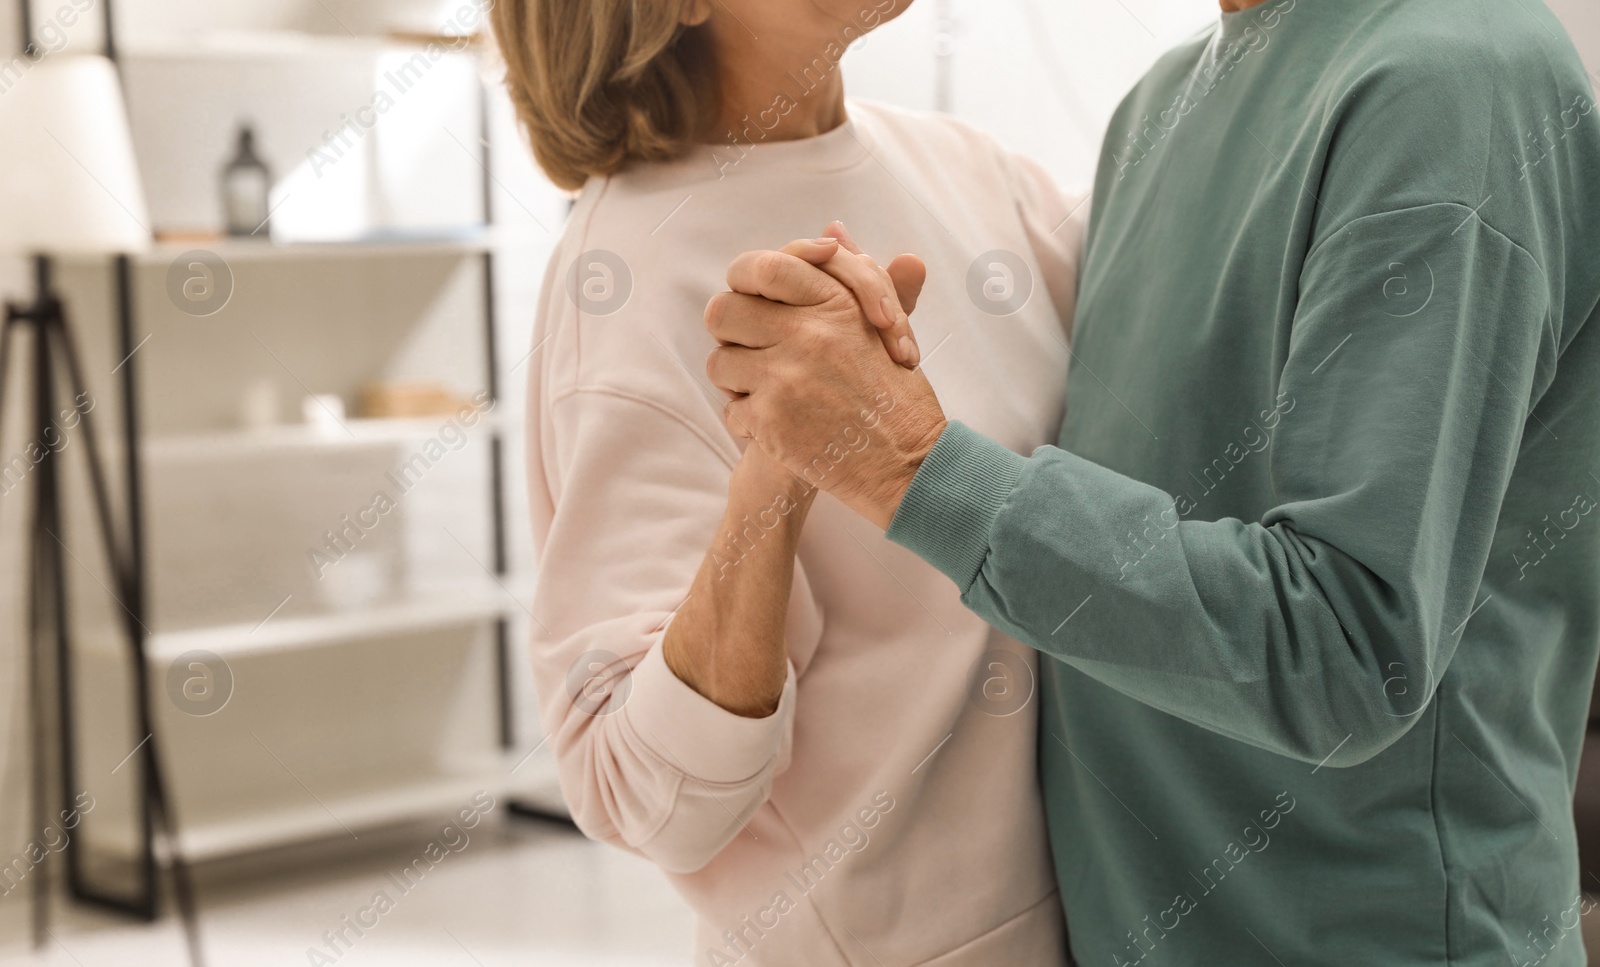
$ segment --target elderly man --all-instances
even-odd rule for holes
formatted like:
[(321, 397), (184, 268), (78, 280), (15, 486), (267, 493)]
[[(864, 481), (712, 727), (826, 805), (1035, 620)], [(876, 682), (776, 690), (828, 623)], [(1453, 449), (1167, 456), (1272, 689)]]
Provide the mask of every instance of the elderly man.
[[(866, 446), (820, 480), (823, 487), (955, 580), (972, 610), (1043, 653), (1041, 764), (1056, 864), (1077, 960), (1084, 965), (1583, 965), (1581, 895), (1570, 804), (1600, 641), (1600, 221), (1600, 126), (1589, 82), (1559, 24), (1537, 0), (1224, 0), (1219, 27), (1163, 57), (1116, 111), (1098, 172), (1060, 444), (1020, 456), (942, 415), (934, 392), (941, 368), (962, 366), (962, 343), (1006, 338), (1005, 320), (979, 313), (921, 372), (895, 366), (848, 291), (802, 260), (776, 252), (742, 255), (706, 320), (724, 344), (707, 365), (714, 382), (735, 395), (727, 420), (798, 473), (886, 389), (898, 402)], [(968, 265), (931, 265), (930, 274), (961, 277)]]

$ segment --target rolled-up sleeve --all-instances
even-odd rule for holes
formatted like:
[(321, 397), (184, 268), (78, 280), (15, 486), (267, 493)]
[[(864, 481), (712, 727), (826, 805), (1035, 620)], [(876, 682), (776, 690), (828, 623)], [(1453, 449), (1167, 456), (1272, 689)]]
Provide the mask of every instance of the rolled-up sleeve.
[[(777, 710), (762, 719), (738, 716), (709, 701), (676, 677), (663, 659), (661, 639), (685, 598), (722, 518), (732, 462), (739, 456), (731, 441), (658, 403), (610, 389), (568, 392), (541, 409), (532, 448), (536, 537), (540, 569), (534, 597), (533, 664), (541, 718), (559, 765), (563, 793), (579, 827), (589, 836), (631, 848), (671, 872), (690, 872), (704, 866), (733, 838), (769, 795), (774, 777), (788, 764), (797, 676), (792, 663)], [(821, 620), (802, 570), (796, 568), (786, 633), (791, 643), (820, 637)]]

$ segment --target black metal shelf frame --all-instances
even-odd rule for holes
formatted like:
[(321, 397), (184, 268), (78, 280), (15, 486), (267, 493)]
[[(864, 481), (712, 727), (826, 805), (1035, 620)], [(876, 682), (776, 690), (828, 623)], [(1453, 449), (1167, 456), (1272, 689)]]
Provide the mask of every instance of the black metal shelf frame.
[[(120, 369), (125, 516), (123, 542), (126, 556), (122, 606), (133, 679), (131, 699), (140, 743), (132, 757), (139, 761), (137, 893), (129, 897), (93, 885), (86, 874), (81, 851), (76, 839), (65, 848), (69, 896), (77, 901), (152, 922), (160, 917), (162, 861), (157, 850), (158, 835), (167, 838), (167, 864), (173, 875), (174, 892), (188, 939), (191, 963), (201, 963), (192, 879), (177, 837), (178, 824), (160, 756), (147, 655), (149, 613), (139, 399), (139, 366), (133, 265), (128, 255), (115, 256), (112, 266), (117, 343), (124, 362)], [(59, 792), (69, 803), (76, 794), (78, 778), (76, 702), (72, 693), (73, 650), (64, 610), (57, 617), (57, 749), (35, 749), (36, 760), (53, 751), (59, 766)], [(512, 674), (514, 656), (509, 619), (503, 615), (495, 619), (494, 637), (498, 744), (509, 751), (517, 739)], [(508, 576), (505, 453), (500, 434), (490, 436), (490, 488), (493, 565), (496, 578)], [(497, 290), (495, 283), (495, 255), (491, 244), (481, 253), (486, 390), (493, 401), (500, 399)], [(480, 82), (481, 200), (485, 229), (494, 224), (489, 92)], [(569, 817), (511, 798), (507, 805), (514, 816), (576, 828)], [(113, 0), (102, 0), (105, 56), (120, 68)], [(30, 0), (19, 0), (26, 56), (37, 57), (42, 54), (34, 36)], [(40, 367), (38, 393), (51, 391), (49, 374)], [(49, 279), (50, 261), (42, 256), (36, 261), (42, 279)], [(48, 457), (42, 480), (55, 481), (55, 469)], [(62, 602), (66, 596), (65, 575), (54, 575)], [(59, 506), (54, 508), (57, 524), (62, 524)]]

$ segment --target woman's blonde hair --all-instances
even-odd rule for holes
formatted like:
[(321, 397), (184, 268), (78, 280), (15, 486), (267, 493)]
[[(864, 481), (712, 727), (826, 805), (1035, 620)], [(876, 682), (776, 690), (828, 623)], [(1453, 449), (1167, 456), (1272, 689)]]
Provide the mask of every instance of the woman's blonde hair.
[(682, 25), (680, 15), (690, 0), (495, 0), (492, 13), (495, 33), (506, 67), (506, 83), (515, 109), (528, 134), (536, 160), (554, 183), (567, 190), (578, 190), (589, 176), (611, 174), (631, 161), (664, 161), (682, 157), (707, 131), (717, 107), (716, 73), (706, 27)]

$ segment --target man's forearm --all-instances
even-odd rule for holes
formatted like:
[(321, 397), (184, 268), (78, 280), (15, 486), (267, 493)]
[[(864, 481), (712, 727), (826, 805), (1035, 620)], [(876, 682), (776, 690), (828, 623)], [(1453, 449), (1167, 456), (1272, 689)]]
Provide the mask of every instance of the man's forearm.
[[(1313, 764), (1339, 750), (1336, 766), (1362, 762), (1399, 737), (1416, 720), (1417, 702), (1387, 692), (1383, 681), (1402, 666), (1418, 679), (1442, 673), (1448, 658), (1434, 599), (1410, 596), (1402, 582), (1387, 582), (1347, 554), (1285, 525), (1179, 520), (1170, 495), (1052, 447), (1022, 458), (961, 425), (952, 425), (909, 492), (888, 536), (943, 569), (963, 591), (963, 602), (996, 627), (1143, 702), (1213, 731)], [(1149, 543), (1134, 567), (1116, 553), (1129, 522), (1149, 519), (1172, 532)]]

